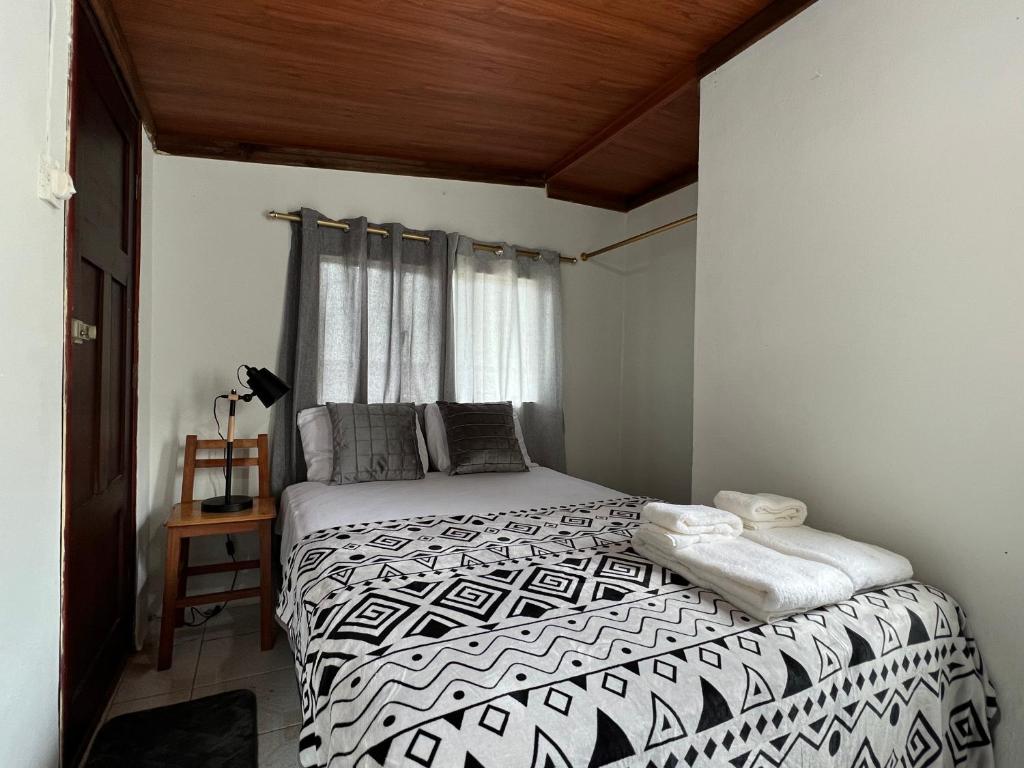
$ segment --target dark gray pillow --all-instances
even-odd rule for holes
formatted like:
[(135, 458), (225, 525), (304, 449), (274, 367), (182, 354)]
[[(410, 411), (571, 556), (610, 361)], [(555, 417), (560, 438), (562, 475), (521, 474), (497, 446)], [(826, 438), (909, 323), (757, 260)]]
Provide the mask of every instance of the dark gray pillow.
[(380, 480), (410, 480), (423, 478), (423, 473), (416, 436), (416, 413), (412, 404), (372, 404), (328, 403), (327, 408), (331, 419), (334, 454), (331, 484), (344, 484)]
[(519, 472), (528, 471), (515, 431), (512, 406), (510, 402), (481, 403), (456, 403), (439, 401), (437, 404), (445, 426), (450, 462), (449, 475), (494, 472)]

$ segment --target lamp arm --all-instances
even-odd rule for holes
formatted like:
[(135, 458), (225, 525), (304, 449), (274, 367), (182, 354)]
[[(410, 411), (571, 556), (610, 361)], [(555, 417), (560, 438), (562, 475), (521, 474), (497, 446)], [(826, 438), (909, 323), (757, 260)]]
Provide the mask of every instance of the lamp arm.
[(232, 494), (232, 479), (233, 445), (235, 430), (236, 404), (240, 398), (236, 390), (232, 389), (228, 396), (229, 404), (229, 417), (228, 421), (225, 454), (225, 472), (226, 476), (225, 485), (225, 498), (230, 501)]

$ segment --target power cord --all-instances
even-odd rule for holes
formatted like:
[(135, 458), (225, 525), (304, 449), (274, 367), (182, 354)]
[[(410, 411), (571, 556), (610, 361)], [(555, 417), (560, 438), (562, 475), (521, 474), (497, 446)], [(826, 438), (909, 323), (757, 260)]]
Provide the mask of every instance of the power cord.
[[(217, 404), (220, 399), (228, 399), (228, 395), (219, 395), (214, 398), (213, 407), (213, 415), (217, 429), (218, 435), (222, 440), (226, 439), (222, 431), (222, 430), (217, 411)], [(241, 381), (240, 374), (241, 370), (247, 366), (243, 364), (236, 369), (236, 377), (241, 387), (248, 388), (246, 384)], [(224, 472), (224, 476), (227, 476), (226, 466)], [(225, 457), (226, 455), (226, 448), (225, 450)]]
[[(202, 626), (225, 609), (227, 602), (221, 604), (205, 610), (189, 606), (190, 618), (183, 623), (187, 626), (194, 627)], [(213, 405), (213, 415), (219, 437), (225, 440), (217, 411), (217, 407), (219, 399), (228, 399), (228, 395), (219, 395), (214, 398)], [(225, 548), (233, 563), (237, 563), (235, 552), (235, 543), (228, 534), (225, 538)], [(237, 584), (238, 570), (234, 570), (231, 585), (228, 591), (233, 591)], [(236, 373), (236, 378), (241, 386), (247, 386), (241, 381), (240, 373), (245, 364), (238, 366)], [(223, 472), (226, 479), (227, 470), (225, 465)]]
[[(202, 626), (214, 617), (221, 613), (226, 607), (227, 601), (208, 609), (203, 610), (192, 606), (189, 607), (189, 618), (184, 623), (185, 626), (194, 627)], [(233, 563), (237, 563), (235, 552), (235, 544), (230, 535), (225, 536), (225, 545), (227, 553)], [(231, 585), (228, 591), (234, 591), (237, 582), (238, 570), (234, 570)]]

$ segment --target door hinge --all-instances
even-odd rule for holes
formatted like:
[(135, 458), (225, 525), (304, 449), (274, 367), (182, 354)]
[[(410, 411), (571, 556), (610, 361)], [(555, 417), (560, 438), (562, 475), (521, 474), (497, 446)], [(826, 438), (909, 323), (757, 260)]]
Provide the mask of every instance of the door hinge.
[(88, 324), (74, 317), (71, 321), (71, 339), (73, 344), (81, 344), (87, 341), (94, 341), (97, 337), (97, 326)]

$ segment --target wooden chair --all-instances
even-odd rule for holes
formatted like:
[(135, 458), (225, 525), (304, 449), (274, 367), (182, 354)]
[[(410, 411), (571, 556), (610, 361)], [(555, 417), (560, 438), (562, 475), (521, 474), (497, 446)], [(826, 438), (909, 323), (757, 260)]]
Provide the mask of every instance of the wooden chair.
[[(201, 511), (201, 502), (193, 498), (196, 469), (224, 468), (223, 452), (227, 442), (223, 440), (199, 440), (195, 434), (186, 436), (181, 502), (175, 505), (166, 523), (167, 545), (163, 606), (157, 667), (160, 671), (171, 666), (174, 628), (183, 625), (186, 607), (253, 597), (260, 598), (261, 650), (270, 650), (274, 643), (273, 593), (272, 578), (272, 528), (276, 513), (276, 501), (270, 494), (269, 443), (267, 434), (261, 434), (256, 438), (234, 439), (234, 450), (255, 450), (255, 456), (233, 457), (234, 467), (258, 467), (259, 491), (251, 509), (229, 513), (211, 513)], [(259, 535), (260, 553), (259, 559), (190, 566), (188, 562), (191, 538), (226, 534), (253, 532)], [(254, 588), (236, 589), (191, 596), (187, 595), (187, 581), (190, 576), (238, 571), (260, 569), (260, 585)], [(197, 458), (198, 451), (218, 451), (218, 458)]]

